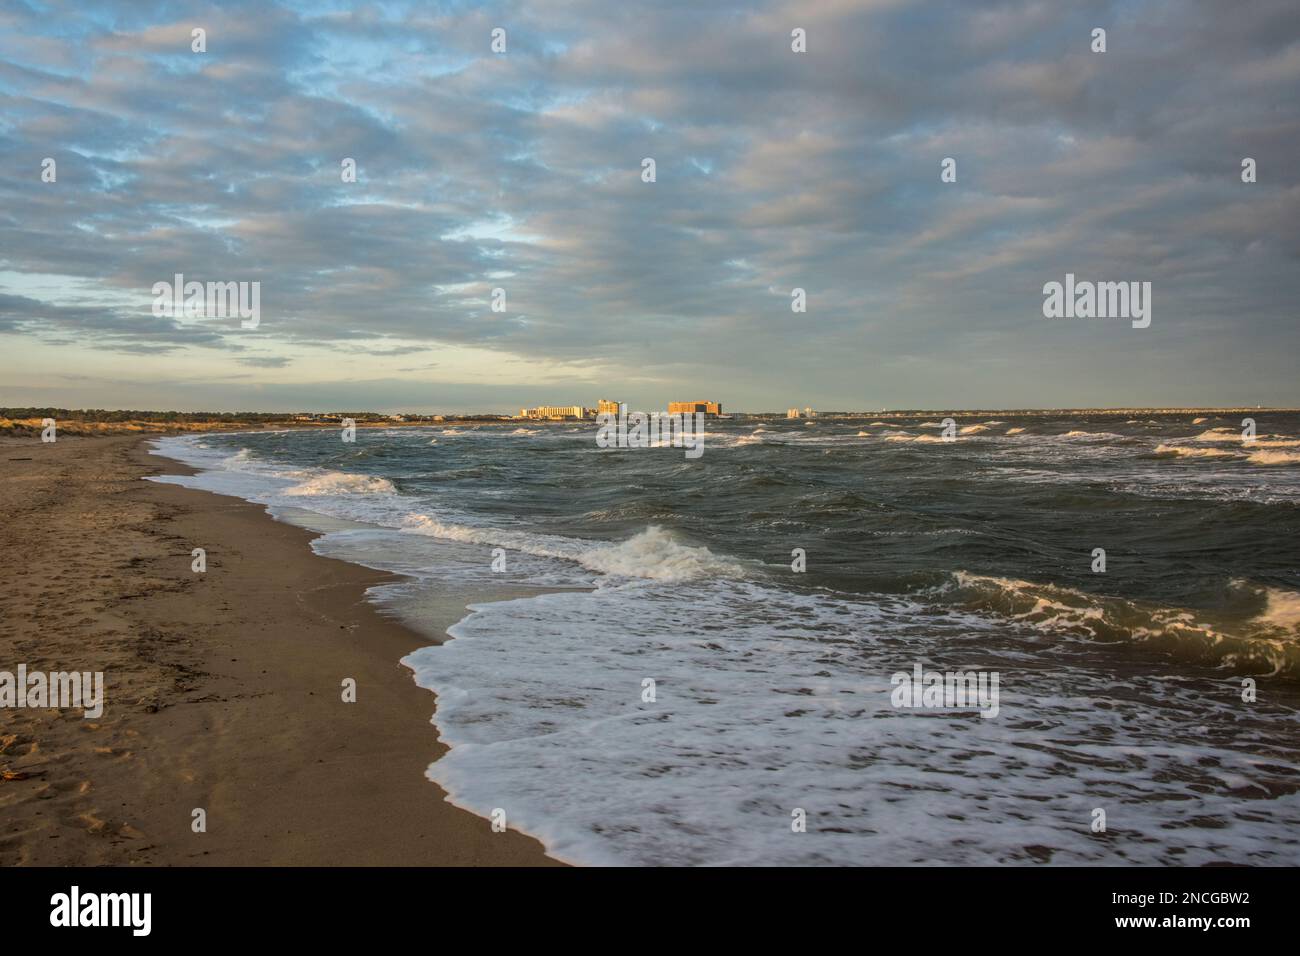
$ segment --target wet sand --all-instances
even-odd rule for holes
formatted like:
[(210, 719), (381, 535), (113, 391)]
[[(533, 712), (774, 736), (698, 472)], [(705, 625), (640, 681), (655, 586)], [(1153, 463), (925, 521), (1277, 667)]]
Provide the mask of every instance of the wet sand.
[[(311, 532), (272, 520), (260, 505), (141, 479), (146, 474), (187, 473), (185, 466), (148, 454), (144, 438), (5, 439), (0, 445), (0, 670), (104, 671), (105, 705), (101, 719), (87, 720), (79, 710), (0, 709), (0, 865), (557, 865), (534, 839), (512, 831), (493, 833), (488, 821), (446, 803), (444, 792), (423, 777), (428, 764), (444, 751), (430, 720), (435, 697), (416, 686), (400, 658), (431, 641), (379, 613), (362, 595), (391, 576), (311, 553)], [(497, 596), (465, 593), (445, 596), (443, 630), (463, 615), (464, 604)], [(207, 572), (191, 571), (192, 548), (206, 549)], [(343, 679), (356, 680), (357, 702), (342, 702)], [(193, 832), (194, 809), (206, 811), (206, 832)]]

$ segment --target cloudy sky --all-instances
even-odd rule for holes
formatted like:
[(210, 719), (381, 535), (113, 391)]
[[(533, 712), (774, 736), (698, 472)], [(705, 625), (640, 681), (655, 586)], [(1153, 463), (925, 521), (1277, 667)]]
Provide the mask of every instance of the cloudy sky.
[[(1248, 404), (1300, 406), (1300, 9), (1294, 0), (1143, 2), (812, 0), (793, 2), (538, 0), (514, 3), (189, 3), (0, 0), (0, 405), (218, 409), (516, 410), (521, 404), (592, 404), (604, 396), (655, 409), (670, 399), (714, 399), (735, 410)], [(1071, 272), (1081, 279), (1152, 282), (1152, 322), (1043, 318), (1043, 286)], [(261, 282), (261, 324), (244, 330), (237, 319), (154, 316), (152, 286), (179, 273), (192, 280)], [(1258, 182), (1242, 183), (1242, 158), (1256, 159)], [(791, 312), (793, 288), (807, 290), (807, 313)], [(940, 182), (943, 158), (955, 158), (957, 182)], [(356, 159), (357, 183), (342, 182), (340, 162)], [(806, 30), (807, 53), (791, 51), (793, 29)], [(1106, 29), (1106, 53), (1091, 52), (1095, 27)], [(206, 30), (206, 53), (191, 51), (193, 29)], [(505, 312), (490, 309), (492, 288), (506, 290)], [(642, 181), (643, 158), (656, 160), (656, 182)], [(41, 181), (44, 159), (56, 160), (56, 182)], [(506, 52), (490, 48), (496, 27), (505, 30)]]

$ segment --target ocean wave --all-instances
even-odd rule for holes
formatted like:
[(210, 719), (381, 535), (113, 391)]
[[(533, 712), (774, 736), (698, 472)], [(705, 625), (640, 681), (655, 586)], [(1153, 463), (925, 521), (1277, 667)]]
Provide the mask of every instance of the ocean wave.
[(1182, 446), (1175, 446), (1162, 443), (1155, 448), (1154, 455), (1170, 455), (1180, 457), (1209, 458), (1235, 458), (1236, 456), (1233, 452), (1225, 450), (1212, 448), (1197, 448)]
[(1300, 594), (1263, 589), (1268, 602), (1262, 612), (1249, 620), (1227, 623), (1201, 619), (1211, 617), (1208, 613), (1146, 604), (1115, 597), (1105, 597), (1062, 586), (960, 571), (952, 573), (952, 590), (966, 609), (994, 613), (1045, 633), (1068, 634), (1105, 642), (1146, 644), (1179, 659), (1255, 673), (1267, 671), (1293, 678), (1300, 677), (1300, 643), (1296, 639), (1295, 622), (1300, 619)]
[(926, 444), (945, 443), (947, 440), (941, 436), (931, 435), (911, 435), (905, 434), (893, 434), (886, 436), (886, 441), (897, 442), (903, 442), (919, 444)]
[(1247, 461), (1252, 464), (1272, 466), (1300, 464), (1300, 453), (1293, 452), (1264, 450), (1255, 452), (1248, 456)]
[(251, 449), (244, 447), (234, 454), (222, 459), (220, 463), (220, 467), (229, 470), (238, 470), (255, 460)]
[(731, 560), (714, 555), (707, 547), (685, 545), (676, 541), (659, 526), (650, 526), (646, 530), (619, 544), (591, 548), (576, 558), (582, 566), (609, 575), (645, 578), (661, 581), (679, 582), (701, 578), (743, 577), (746, 569)]
[(1274, 588), (1264, 588), (1263, 593), (1266, 603), (1265, 609), (1254, 619), (1259, 623), (1300, 632), (1300, 593)]
[(680, 582), (704, 578), (740, 578), (746, 575), (745, 567), (734, 560), (716, 555), (706, 547), (683, 544), (662, 528), (652, 525), (627, 540), (616, 543), (595, 542), (565, 537), (459, 524), (420, 514), (409, 516), (403, 530), (468, 543), (502, 547), (541, 557), (549, 557), (573, 562), (588, 570), (614, 577), (639, 578), (667, 582)]
[(1123, 439), (1125, 436), (1110, 432), (1091, 432), (1084, 430), (1071, 430), (1059, 436), (1066, 438), (1084, 438), (1102, 440), (1119, 439)]
[(287, 496), (377, 495), (390, 495), (396, 493), (396, 487), (387, 479), (368, 475), (339, 472), (326, 472), (284, 489), (281, 493)]

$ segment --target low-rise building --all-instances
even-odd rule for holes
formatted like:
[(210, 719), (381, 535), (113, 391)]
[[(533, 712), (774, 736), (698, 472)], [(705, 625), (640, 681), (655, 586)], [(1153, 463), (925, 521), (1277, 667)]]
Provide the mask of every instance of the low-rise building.
[(677, 401), (668, 403), (668, 414), (693, 414), (700, 413), (709, 416), (720, 416), (722, 412), (721, 404), (713, 401)]
[(569, 419), (582, 419), (587, 417), (590, 410), (579, 405), (571, 406), (540, 406), (530, 409), (521, 409), (520, 417), (534, 419), (560, 420)]

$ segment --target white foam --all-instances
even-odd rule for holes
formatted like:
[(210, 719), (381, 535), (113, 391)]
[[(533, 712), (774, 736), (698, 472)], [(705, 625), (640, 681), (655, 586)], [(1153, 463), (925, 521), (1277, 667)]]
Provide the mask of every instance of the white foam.
[(1200, 612), (1098, 596), (1064, 586), (958, 571), (951, 576), (956, 587), (971, 593), (970, 608), (988, 610), (1046, 633), (1075, 635), (1103, 641), (1156, 642), (1180, 658), (1220, 665), (1264, 665), (1293, 676), (1300, 673), (1300, 644), (1278, 640), (1259, 625), (1275, 626), (1290, 621), (1292, 613), (1300, 610), (1296, 594), (1267, 588), (1268, 608), (1251, 622), (1229, 629), (1204, 619)]
[(1264, 450), (1254, 452), (1246, 459), (1251, 464), (1271, 466), (1300, 464), (1300, 453), (1293, 452)]
[(1211, 448), (1201, 448), (1182, 446), (1176, 446), (1162, 443), (1156, 447), (1154, 453), (1158, 455), (1172, 455), (1180, 457), (1205, 458), (1235, 458), (1236, 456), (1233, 452), (1221, 449)]
[(746, 575), (744, 565), (732, 559), (715, 555), (707, 548), (683, 544), (662, 528), (653, 525), (623, 542), (610, 543), (480, 526), (471, 526), (440, 520), (425, 513), (409, 516), (403, 530), (452, 540), (506, 548), (534, 555), (570, 561), (591, 571), (615, 576), (678, 582), (705, 577), (737, 578)]
[(396, 489), (390, 481), (384, 478), (361, 474), (338, 472), (326, 472), (283, 490), (283, 494), (290, 496), (355, 495), (396, 494)]
[[(915, 604), (830, 601), (751, 583), (667, 585), (644, 582), (480, 606), (452, 629), (453, 640), (407, 656), (418, 682), (439, 694), (435, 721), (451, 751), (427, 770), (457, 804), (485, 816), (501, 807), (509, 824), (537, 836), (560, 860), (603, 865), (1029, 864), (1037, 860), (1025, 847), (1050, 847), (1052, 863), (1203, 864), (1226, 860), (1279, 864), (1300, 862), (1300, 848), (1277, 836), (1300, 827), (1300, 796), (1285, 786), (1289, 772), (1256, 757), (1248, 725), (1225, 741), (1188, 733), (1221, 705), (1203, 688), (1167, 683), (1158, 694), (1117, 695), (1113, 673), (1072, 667), (1020, 669), (1013, 658), (983, 660), (1001, 672), (1001, 714), (989, 721), (970, 713), (937, 715), (892, 708), (890, 675), (919, 661), (958, 669), (1008, 625), (991, 627), (949, 617), (938, 623)], [(1182, 826), (1175, 840), (1098, 841), (1088, 830), (1091, 809), (1100, 805), (1136, 833), (1159, 834), (1170, 819), (1214, 819), (1214, 826)], [(1224, 790), (1224, 775), (1278, 788), (1265, 809)], [(791, 832), (792, 810), (807, 814), (807, 833)], [(654, 681), (655, 700), (643, 700), (646, 678)]]
[(1300, 630), (1300, 593), (1274, 588), (1265, 588), (1266, 609), (1254, 619), (1261, 624), (1293, 630)]

